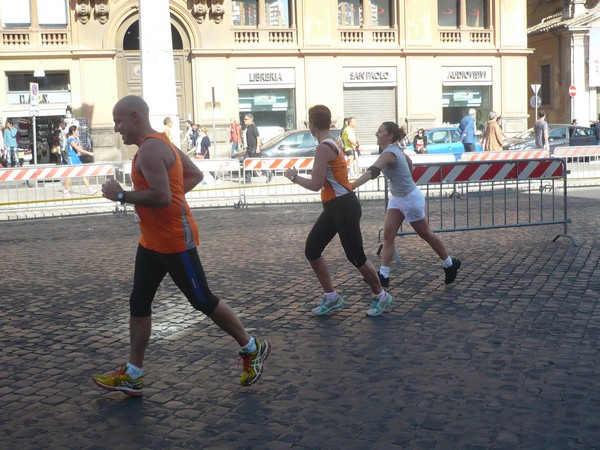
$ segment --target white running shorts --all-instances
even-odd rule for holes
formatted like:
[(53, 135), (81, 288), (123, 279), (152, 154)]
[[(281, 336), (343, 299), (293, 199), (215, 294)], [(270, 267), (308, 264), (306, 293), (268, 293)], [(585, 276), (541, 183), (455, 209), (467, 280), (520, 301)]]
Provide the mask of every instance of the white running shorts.
[(392, 196), (389, 200), (388, 205), (388, 209), (398, 209), (409, 223), (421, 220), (425, 218), (425, 198), (420, 189), (417, 187), (407, 195), (402, 197)]

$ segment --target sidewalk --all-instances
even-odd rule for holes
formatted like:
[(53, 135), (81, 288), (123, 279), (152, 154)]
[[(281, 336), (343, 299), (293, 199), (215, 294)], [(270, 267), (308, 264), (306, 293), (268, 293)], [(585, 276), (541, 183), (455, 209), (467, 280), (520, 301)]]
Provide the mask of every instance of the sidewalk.
[[(145, 397), (136, 399), (100, 390), (90, 380), (92, 373), (111, 371), (127, 359), (128, 303), (138, 231), (131, 215), (104, 215), (3, 222), (0, 241), (4, 271), (0, 317), (0, 410), (0, 444), (1, 448), (214, 449), (600, 449), (599, 308), (600, 284), (599, 199), (571, 190), (569, 197), (570, 230), (580, 246), (574, 247), (568, 239), (551, 240), (562, 231), (561, 226), (549, 226), (441, 234), (451, 254), (464, 260), (456, 284), (445, 286), (440, 263), (427, 245), (416, 236), (399, 237), (397, 247), (403, 261), (392, 266), (392, 289), (396, 306), (380, 318), (367, 318), (368, 291), (358, 272), (346, 260), (336, 238), (325, 252), (348, 306), (330, 317), (313, 317), (309, 310), (319, 302), (320, 289), (303, 254), (305, 237), (321, 209), (320, 204), (193, 210), (201, 231), (200, 255), (213, 291), (235, 309), (251, 333), (269, 339), (274, 347), (260, 382), (245, 389), (238, 384), (241, 371), (235, 342), (189, 305), (169, 279), (164, 282), (155, 299), (153, 332), (145, 366)], [(379, 268), (377, 236), (382, 224), (383, 202), (371, 201), (363, 203), (363, 234), (368, 255)]]

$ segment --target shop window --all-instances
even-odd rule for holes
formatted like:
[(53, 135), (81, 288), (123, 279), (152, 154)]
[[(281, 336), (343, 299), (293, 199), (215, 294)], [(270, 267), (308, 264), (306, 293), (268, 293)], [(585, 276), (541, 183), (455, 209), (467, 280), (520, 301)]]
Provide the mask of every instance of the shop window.
[(541, 102), (543, 105), (547, 105), (551, 104), (551, 68), (549, 64), (540, 66), (540, 85), (541, 83), (540, 92)]
[(0, 0), (0, 9), (1, 13), (0, 22), (3, 27), (27, 27), (31, 25), (31, 12), (29, 0)]
[[(390, 27), (392, 24), (392, 0), (338, 0), (338, 24), (341, 26), (360, 26), (364, 25), (380, 27)], [(368, 11), (367, 18), (363, 17), (363, 11)]]
[(56, 72), (46, 71), (44, 77), (34, 77), (34, 72), (7, 73), (8, 89), (9, 92), (18, 92), (29, 91), (30, 87), (30, 83), (34, 82), (39, 84), (40, 91), (69, 91), (70, 77), (69, 72), (64, 71), (60, 72)]
[(37, 7), (39, 26), (66, 26), (68, 22), (67, 9), (66, 0), (38, 0)]

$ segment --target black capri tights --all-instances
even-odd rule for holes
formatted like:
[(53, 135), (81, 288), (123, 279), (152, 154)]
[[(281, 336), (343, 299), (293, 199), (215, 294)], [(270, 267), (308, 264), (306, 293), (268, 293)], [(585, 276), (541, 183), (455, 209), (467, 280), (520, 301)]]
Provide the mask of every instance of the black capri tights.
[(164, 254), (149, 250), (139, 245), (136, 256), (133, 287), (130, 298), (130, 313), (132, 317), (147, 317), (151, 315), (151, 306), (157, 290), (164, 277), (168, 273), (178, 287), (186, 297), (191, 305), (196, 309), (210, 316), (220, 301), (209, 289), (204, 271), (196, 248), (173, 254)]
[(360, 223), (362, 212), (360, 203), (354, 193), (349, 193), (323, 204), (324, 210), (319, 217), (308, 235), (305, 246), (305, 255), (308, 260), (312, 261), (320, 258), (324, 250), (337, 233), (338, 234), (347, 258), (356, 268), (360, 267), (366, 263), (367, 259), (364, 252)]

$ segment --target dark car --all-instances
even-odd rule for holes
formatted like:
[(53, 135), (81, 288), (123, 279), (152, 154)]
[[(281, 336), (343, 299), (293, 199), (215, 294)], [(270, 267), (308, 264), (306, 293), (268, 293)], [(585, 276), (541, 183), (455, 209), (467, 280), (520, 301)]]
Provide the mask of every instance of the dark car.
[[(549, 143), (551, 155), (556, 147), (575, 146), (584, 146), (595, 145), (598, 143), (595, 137), (593, 130), (589, 127), (567, 124), (549, 124)], [(527, 150), (537, 148), (535, 144), (535, 133), (533, 127), (513, 137), (505, 140), (503, 146), (503, 150)]]
[[(314, 157), (317, 144), (317, 140), (308, 129), (303, 130), (289, 130), (273, 138), (261, 145), (260, 157), (264, 157)], [(330, 130), (330, 133), (337, 139), (339, 136), (339, 130)]]
[[(460, 137), (460, 134), (457, 127), (450, 126), (446, 127), (438, 127), (427, 130), (424, 133), (427, 139), (427, 154), (454, 154), (458, 160), (464, 151), (464, 145), (459, 141)], [(408, 142), (407, 150), (413, 150), (413, 142), (417, 131), (411, 133), (407, 136)], [(482, 151), (481, 143), (476, 143), (476, 151)]]

